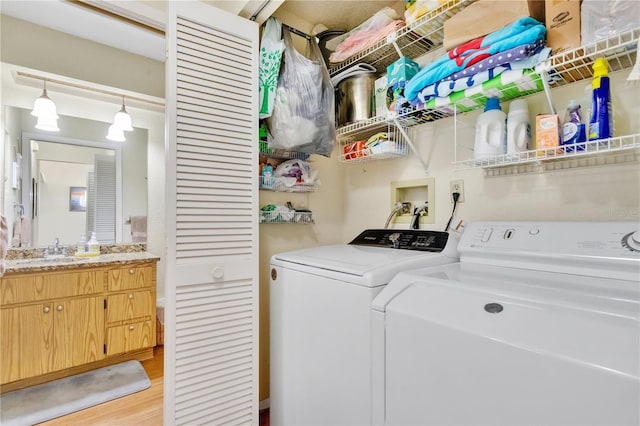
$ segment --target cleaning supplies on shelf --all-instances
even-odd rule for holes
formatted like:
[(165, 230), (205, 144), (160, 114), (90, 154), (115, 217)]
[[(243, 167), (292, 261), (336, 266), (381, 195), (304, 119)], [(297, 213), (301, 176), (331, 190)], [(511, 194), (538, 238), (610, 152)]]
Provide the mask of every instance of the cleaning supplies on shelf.
[(573, 152), (574, 148), (581, 151), (584, 150), (584, 142), (586, 142), (586, 127), (584, 123), (582, 123), (581, 111), (581, 107), (576, 100), (572, 99), (568, 103), (562, 130), (562, 144), (567, 152)]
[(592, 83), (592, 87), (593, 91), (592, 100), (591, 116), (589, 124), (589, 134), (588, 139), (591, 140), (605, 139), (613, 136), (613, 118), (611, 101), (610, 84), (608, 73), (608, 64), (605, 58), (601, 57), (596, 59), (593, 65), (594, 75)]
[(507, 115), (501, 110), (498, 98), (488, 98), (484, 111), (479, 115), (476, 122), (476, 127), (474, 149), (474, 159), (481, 159), (506, 153), (506, 145), (507, 131), (506, 127)]
[(512, 101), (509, 107), (509, 112), (507, 118), (507, 142), (506, 153), (510, 155), (519, 153), (530, 149), (531, 142), (531, 130), (528, 107), (526, 99), (517, 99)]
[(270, 164), (266, 164), (262, 170), (261, 183), (261, 187), (266, 188), (272, 188), (273, 186), (273, 168)]

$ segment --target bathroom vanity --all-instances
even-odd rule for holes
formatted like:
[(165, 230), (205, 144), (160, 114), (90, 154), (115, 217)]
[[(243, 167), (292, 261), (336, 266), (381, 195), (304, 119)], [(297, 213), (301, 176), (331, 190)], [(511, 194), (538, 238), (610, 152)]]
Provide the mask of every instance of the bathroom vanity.
[(6, 273), (0, 279), (0, 392), (9, 391), (132, 359), (142, 360), (152, 358), (156, 337), (156, 263), (160, 258), (144, 251), (138, 251), (141, 245), (115, 245), (113, 251), (103, 246), (101, 256), (89, 258), (64, 258), (53, 261), (39, 258), (6, 259)]

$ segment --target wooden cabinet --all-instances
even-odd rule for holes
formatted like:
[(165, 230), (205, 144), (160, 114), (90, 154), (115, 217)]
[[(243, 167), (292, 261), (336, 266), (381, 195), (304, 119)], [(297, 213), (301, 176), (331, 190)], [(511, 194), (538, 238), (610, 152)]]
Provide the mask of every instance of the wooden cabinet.
[(2, 280), (2, 303), (0, 313), (0, 345), (2, 352), (0, 359), (0, 373), (1, 383), (6, 383), (73, 367), (105, 358), (103, 346), (105, 333), (103, 290), (100, 274), (94, 271), (60, 273), (52, 272), (45, 274), (27, 274)]
[(155, 314), (156, 310), (155, 283), (155, 265), (149, 264), (123, 267), (109, 270), (108, 275), (108, 285), (109, 291), (106, 304), (107, 331), (106, 340), (106, 352), (109, 356), (155, 346), (156, 330)]
[(56, 271), (14, 273), (6, 275), (0, 280), (0, 382), (3, 392), (130, 359), (146, 359), (151, 357), (156, 337), (156, 264), (154, 260), (135, 263), (80, 268)]

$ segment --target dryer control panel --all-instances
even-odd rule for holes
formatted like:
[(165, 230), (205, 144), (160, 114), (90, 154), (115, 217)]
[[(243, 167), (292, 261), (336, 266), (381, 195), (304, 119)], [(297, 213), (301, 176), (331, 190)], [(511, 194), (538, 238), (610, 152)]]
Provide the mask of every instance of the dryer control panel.
[(352, 240), (349, 244), (354, 245), (401, 249), (404, 250), (413, 250), (433, 252), (439, 252), (443, 251), (449, 240), (449, 234), (446, 232), (422, 230), (402, 229), (369, 229), (364, 231)]
[(458, 247), (462, 261), (486, 264), (584, 275), (637, 280), (640, 269), (640, 235), (635, 222), (476, 222), (468, 225)]

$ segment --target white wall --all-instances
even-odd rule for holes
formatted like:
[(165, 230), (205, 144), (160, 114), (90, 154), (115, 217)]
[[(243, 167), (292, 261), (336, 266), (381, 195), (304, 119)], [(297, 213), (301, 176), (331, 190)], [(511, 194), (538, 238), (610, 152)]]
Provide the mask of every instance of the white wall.
[[(637, 162), (578, 168), (543, 173), (485, 177), (482, 169), (454, 170), (454, 151), (453, 118), (414, 127), (410, 133), (422, 157), (429, 167), (428, 176), (434, 176), (436, 189), (436, 225), (423, 228), (443, 230), (451, 212), (449, 185), (451, 179), (464, 179), (465, 202), (459, 205), (456, 215), (466, 221), (491, 220), (638, 221), (640, 201), (640, 169)], [(374, 162), (363, 165), (346, 165), (345, 189), (347, 193), (343, 234), (344, 240), (365, 228), (382, 226), (389, 213), (390, 195), (389, 181), (414, 179), (427, 176), (411, 153), (407, 158)], [(616, 136), (640, 133), (640, 107), (636, 101), (640, 96), (640, 86), (626, 82), (628, 70), (612, 75)], [(554, 103), (562, 115), (570, 98), (583, 99), (585, 86), (590, 84), (589, 80), (552, 90)], [(458, 128), (458, 144), (473, 146), (475, 121), (479, 111), (461, 116)], [(541, 93), (527, 98), (532, 121), (538, 113), (548, 112), (545, 96)], [(501, 107), (508, 112), (508, 102)]]

